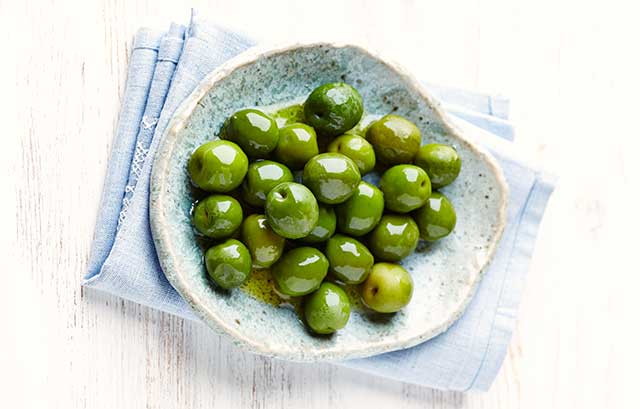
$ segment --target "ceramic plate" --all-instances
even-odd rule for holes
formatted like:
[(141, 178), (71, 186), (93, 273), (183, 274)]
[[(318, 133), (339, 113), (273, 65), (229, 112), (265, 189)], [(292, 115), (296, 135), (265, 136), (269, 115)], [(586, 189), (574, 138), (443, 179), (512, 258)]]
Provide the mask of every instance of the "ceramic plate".
[[(363, 357), (413, 346), (443, 332), (461, 315), (475, 291), (485, 266), (493, 255), (505, 225), (507, 188), (502, 172), (494, 159), (480, 147), (475, 146), (454, 128), (428, 92), (412, 77), (396, 65), (358, 46), (330, 44), (297, 44), (271, 49), (254, 48), (231, 60), (207, 76), (176, 112), (161, 142), (153, 170), (151, 189), (151, 227), (160, 262), (168, 279), (204, 322), (233, 342), (253, 352), (296, 361), (321, 361)], [(215, 138), (224, 120), (235, 111), (245, 107), (277, 104), (307, 95), (316, 86), (333, 81), (344, 81), (356, 87), (363, 96), (366, 111), (375, 114), (396, 113), (414, 121), (422, 131), (423, 143), (437, 142), (455, 145), (463, 161), (461, 174), (453, 184), (443, 189), (457, 209), (458, 223), (453, 234), (433, 245), (420, 244), (417, 251), (401, 262), (414, 278), (415, 288), (412, 302), (399, 313), (384, 316), (373, 314), (356, 306), (346, 328), (327, 338), (311, 335), (300, 322), (295, 309), (276, 305), (250, 287), (250, 291), (237, 289), (228, 293), (219, 291), (208, 282), (203, 264), (203, 250), (195, 238), (190, 222), (192, 199), (186, 164), (192, 151), (205, 141)]]

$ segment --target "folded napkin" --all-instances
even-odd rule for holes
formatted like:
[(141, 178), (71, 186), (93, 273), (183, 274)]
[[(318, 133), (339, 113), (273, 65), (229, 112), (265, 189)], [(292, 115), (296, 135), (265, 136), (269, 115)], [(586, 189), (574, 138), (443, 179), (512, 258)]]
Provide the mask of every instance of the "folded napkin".
[[(160, 139), (175, 109), (192, 91), (205, 75), (227, 60), (251, 46), (253, 41), (244, 36), (209, 23), (194, 15), (187, 29), (174, 23), (165, 34), (142, 28), (135, 36), (124, 97), (108, 166), (87, 275), (82, 285), (193, 320), (197, 319), (186, 303), (167, 281), (159, 265), (149, 226), (149, 179), (154, 156)], [(376, 375), (445, 390), (487, 390), (496, 376), (505, 355), (515, 323), (517, 310), (538, 227), (553, 185), (546, 176), (532, 169), (511, 154), (508, 140), (513, 139), (513, 129), (508, 120), (508, 100), (429, 85), (427, 86), (465, 132), (492, 151), (503, 167), (510, 189), (507, 227), (494, 259), (486, 269), (476, 294), (463, 315), (446, 333), (415, 347), (368, 358), (335, 363)]]

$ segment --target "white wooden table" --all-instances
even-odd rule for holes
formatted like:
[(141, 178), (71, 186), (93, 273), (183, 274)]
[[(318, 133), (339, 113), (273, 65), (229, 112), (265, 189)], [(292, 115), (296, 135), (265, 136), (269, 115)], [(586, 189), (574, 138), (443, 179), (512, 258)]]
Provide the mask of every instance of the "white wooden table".
[(401, 408), (638, 408), (637, 371), (640, 367), (639, 286), (639, 159), (638, 105), (635, 96), (640, 95), (637, 9), (621, 2), (499, 0), (371, 2), (224, 1), (194, 1), (200, 12), (244, 30), (266, 42), (312, 37), (370, 42), (431, 82), (507, 95), (513, 100), (512, 118), (518, 125), (517, 146), (536, 163), (562, 176), (541, 228), (518, 327), (502, 370), (491, 390), (485, 394), (446, 393), (374, 378), (328, 365), (288, 364), (242, 353), (215, 337), (207, 328), (109, 296), (83, 292), (78, 283), (85, 272), (103, 178), (124, 83), (132, 35), (139, 26), (167, 24), (171, 19), (186, 21), (189, 10), (178, 1), (143, 0), (139, 1), (112, 0), (61, 2), (0, 0), (0, 47), (3, 57), (0, 79), (0, 114), (4, 123), (0, 156), (2, 187), (0, 236), (2, 287), (0, 298), (0, 408), (183, 408), (378, 407)]

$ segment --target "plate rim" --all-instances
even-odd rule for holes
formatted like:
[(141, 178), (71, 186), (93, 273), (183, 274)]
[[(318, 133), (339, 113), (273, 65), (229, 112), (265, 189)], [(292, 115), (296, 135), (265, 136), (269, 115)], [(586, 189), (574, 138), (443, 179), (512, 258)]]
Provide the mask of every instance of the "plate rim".
[[(503, 235), (506, 224), (509, 188), (502, 169), (488, 150), (469, 139), (451, 120), (437, 101), (414, 76), (399, 64), (368, 47), (356, 43), (336, 42), (302, 42), (296, 41), (273, 46), (263, 45), (255, 46), (230, 59), (209, 73), (176, 109), (162, 135), (153, 163), (150, 182), (150, 199), (149, 214), (151, 231), (160, 265), (167, 279), (199, 318), (220, 335), (227, 336), (250, 352), (300, 362), (331, 361), (366, 357), (392, 351), (413, 347), (446, 331), (463, 314), (474, 295), (488, 265), (492, 260)], [(182, 130), (196, 107), (214, 85), (238, 69), (254, 63), (259, 59), (299, 49), (320, 47), (339, 48), (353, 48), (377, 61), (397, 73), (412, 90), (424, 99), (441, 119), (446, 131), (463, 142), (486, 163), (495, 176), (500, 189), (500, 201), (497, 230), (488, 248), (486, 260), (477, 267), (478, 273), (468, 287), (467, 293), (455, 312), (438, 326), (416, 336), (397, 340), (369, 343), (360, 348), (320, 350), (283, 349), (267, 342), (261, 342), (245, 336), (243, 332), (227, 324), (212, 311), (190, 290), (190, 286), (180, 274), (180, 262), (169, 243), (165, 219), (160, 203), (167, 192), (165, 174), (178, 137), (177, 133)], [(166, 258), (171, 257), (171, 264)]]

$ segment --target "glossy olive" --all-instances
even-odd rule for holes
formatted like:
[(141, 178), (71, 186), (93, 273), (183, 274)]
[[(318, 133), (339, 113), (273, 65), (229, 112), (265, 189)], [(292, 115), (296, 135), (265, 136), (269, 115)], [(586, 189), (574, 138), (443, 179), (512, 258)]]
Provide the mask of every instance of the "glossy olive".
[(438, 192), (433, 192), (425, 205), (414, 212), (413, 216), (419, 228), (421, 238), (428, 241), (434, 241), (449, 235), (456, 225), (456, 212), (450, 200), (444, 195)]
[(364, 281), (374, 263), (374, 257), (364, 244), (353, 238), (339, 234), (338, 233), (328, 240), (325, 251), (326, 256), (329, 262), (330, 270), (335, 277), (347, 284), (358, 284)]
[(319, 217), (317, 225), (314, 228), (309, 235), (301, 239), (303, 242), (310, 243), (319, 243), (328, 240), (334, 233), (336, 229), (336, 215), (334, 209), (328, 205), (319, 204)]
[(327, 147), (328, 152), (341, 153), (353, 160), (357, 165), (361, 175), (363, 175), (373, 170), (375, 166), (376, 160), (375, 153), (372, 145), (365, 139), (357, 135), (349, 134), (345, 134), (334, 139)]
[(240, 146), (247, 155), (256, 158), (261, 158), (265, 157), (276, 148), (279, 137), (279, 132), (275, 120), (268, 115), (261, 111), (256, 109), (243, 109), (230, 116), (225, 123), (221, 133), (221, 138), (233, 141)]
[(232, 197), (227, 195), (211, 195), (200, 201), (196, 205), (192, 214), (192, 222), (197, 231), (204, 235), (215, 239), (219, 239), (231, 236), (241, 225), (243, 217), (243, 212), (240, 203)]
[(389, 166), (406, 163), (411, 163), (419, 150), (421, 143), (421, 136), (420, 131), (415, 124), (400, 116), (391, 114), (383, 117), (369, 126), (366, 135), (367, 140), (373, 145), (377, 161), (385, 165)]
[(251, 163), (248, 168), (247, 174), (242, 185), (242, 197), (244, 201), (253, 206), (263, 207), (265, 203), (267, 195), (272, 188), (281, 183), (286, 182), (292, 182), (294, 179), (290, 170), (285, 166), (279, 163), (268, 160), (264, 160)]
[(198, 187), (206, 191), (213, 192), (228, 192), (234, 189), (240, 185), (248, 169), (248, 159), (245, 153), (233, 142), (221, 140), (216, 140), (205, 143), (196, 149), (191, 156), (188, 165), (188, 171), (193, 184)]
[(283, 163), (293, 170), (297, 170), (303, 168), (307, 161), (319, 153), (316, 133), (314, 129), (306, 124), (298, 123), (294, 123), (280, 129), (280, 137), (275, 152), (275, 156), (279, 162)]
[(285, 125), (289, 125), (295, 123), (304, 123), (304, 118), (303, 105), (304, 104), (300, 103), (287, 106), (276, 111), (273, 115), (276, 120), (277, 124), (281, 127)]
[(307, 236), (317, 224), (319, 217), (319, 208), (316, 199), (311, 191), (303, 185), (292, 182), (284, 182), (274, 187), (267, 196), (265, 207), (265, 211), (270, 227), (278, 234), (283, 237), (291, 239), (297, 239)]
[(334, 284), (325, 282), (315, 291), (306, 297), (304, 304), (304, 313), (307, 324), (311, 330), (319, 334), (330, 334), (345, 327), (350, 317), (350, 303), (347, 295), (342, 288)]
[(421, 147), (414, 160), (416, 165), (424, 169), (429, 176), (434, 190), (446, 186), (453, 182), (459, 174), (461, 169), (461, 158), (455, 149), (451, 146), (440, 144), (428, 144)]
[(205, 254), (205, 262), (207, 271), (210, 278), (221, 287), (225, 289), (229, 289), (240, 286), (249, 276), (251, 272), (251, 257), (249, 251), (240, 241), (233, 239), (228, 239), (222, 243), (214, 246), (207, 250)]
[(320, 286), (328, 271), (329, 262), (322, 252), (312, 247), (298, 247), (284, 254), (279, 261), (274, 264), (271, 271), (274, 278), (278, 291), (286, 295), (295, 296), (300, 296), (308, 294), (314, 291)]
[(319, 202), (330, 204), (337, 204), (346, 201), (354, 192), (361, 178), (358, 168), (354, 162), (344, 155), (336, 153), (324, 153), (314, 157), (305, 165), (303, 175), (303, 182), (314, 194)]
[(252, 257), (253, 266), (260, 269), (272, 266), (282, 255), (285, 245), (285, 239), (274, 232), (268, 224), (266, 216), (258, 214), (254, 214), (246, 217), (242, 224), (241, 235), (243, 243), (246, 245)]
[(418, 208), (425, 204), (431, 193), (431, 186), (429, 178), (427, 174), (422, 168), (412, 165), (397, 165), (385, 171), (380, 180), (380, 188), (384, 195), (385, 207), (393, 212), (404, 213), (409, 212)]
[(400, 265), (388, 263), (378, 263), (373, 266), (368, 277), (361, 287), (361, 294), (364, 304), (375, 311), (383, 313), (391, 313), (396, 312), (403, 308), (410, 302), (413, 292), (413, 280), (409, 273)]
[(336, 136), (341, 134), (354, 127), (361, 119), (363, 112), (363, 103), (362, 98), (356, 89), (349, 85), (341, 82), (335, 82), (322, 85), (314, 89), (304, 103), (304, 113), (306, 122), (315, 128), (319, 133), (329, 136)]
[(378, 260), (387, 261), (399, 261), (413, 252), (418, 244), (419, 238), (419, 230), (417, 224), (410, 216), (402, 215), (387, 214), (382, 217), (379, 223), (371, 233), (369, 237), (369, 249)]
[(361, 236), (370, 232), (379, 222), (384, 210), (384, 200), (382, 192), (375, 186), (362, 180), (358, 185), (353, 195), (345, 202), (336, 206), (336, 212), (338, 228), (341, 232), (354, 236)]

